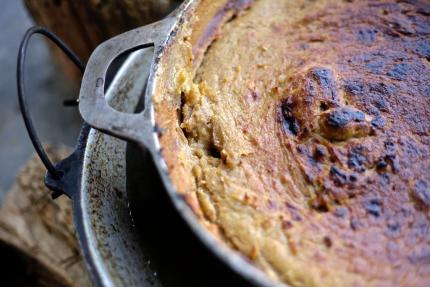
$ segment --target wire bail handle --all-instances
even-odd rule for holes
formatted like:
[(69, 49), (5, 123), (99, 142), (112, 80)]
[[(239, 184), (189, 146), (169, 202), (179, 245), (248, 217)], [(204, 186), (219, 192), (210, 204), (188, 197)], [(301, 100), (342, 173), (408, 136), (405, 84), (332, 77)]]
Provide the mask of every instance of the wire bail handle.
[[(29, 41), (34, 34), (39, 34), (44, 36), (50, 40), (63, 51), (68, 58), (75, 64), (82, 73), (85, 71), (85, 66), (74, 52), (56, 35), (44, 27), (34, 26), (36, 27), (29, 28), (25, 34), (20, 44), (17, 65), (17, 83), (18, 97), (20, 109), (28, 134), (33, 145), (37, 153), (50, 175), (55, 179), (60, 179), (62, 175), (61, 171), (58, 170), (51, 161), (46, 153), (36, 132), (28, 109), (27, 98), (25, 88), (24, 70)], [(65, 101), (65, 105), (70, 105), (69, 101)]]

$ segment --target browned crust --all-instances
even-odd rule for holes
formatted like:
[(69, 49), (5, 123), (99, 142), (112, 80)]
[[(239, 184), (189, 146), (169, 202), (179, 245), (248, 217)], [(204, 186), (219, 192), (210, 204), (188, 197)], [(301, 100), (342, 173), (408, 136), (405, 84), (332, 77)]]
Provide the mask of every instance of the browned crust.
[[(252, 31), (240, 39), (235, 21), (226, 24), (227, 33), (211, 46), (197, 73), (193, 68), (192, 50), (201, 39), (214, 39), (217, 32), (211, 28), (205, 33), (201, 26), (190, 47), (187, 38), (173, 46), (164, 62), (163, 84), (158, 87), (156, 99), (157, 122), (168, 131), (159, 138), (173, 183), (185, 197), (204, 225), (246, 256), (276, 280), (304, 286), (386, 286), (397, 285), (428, 286), (430, 270), (429, 258), (430, 248), (430, 102), (429, 94), (430, 8), (426, 1), (303, 1), (265, 1), (256, 2), (256, 6), (265, 8), (262, 3), (282, 3), (297, 14), (294, 22), (287, 19), (272, 23), (264, 36)], [(242, 113), (234, 114), (234, 122), (224, 126), (210, 115), (209, 125), (201, 125), (192, 118), (193, 114), (201, 118), (208, 115), (191, 90), (177, 81), (180, 70), (192, 78), (201, 95), (217, 116), (223, 116), (223, 106), (232, 110), (230, 99), (236, 98)], [(253, 61), (241, 62), (228, 53), (221, 41), (238, 37), (245, 47), (235, 47), (234, 53), (254, 56)], [(210, 77), (215, 74), (220, 78), (225, 77), (225, 87), (219, 86), (222, 106), (207, 100), (209, 90), (217, 84)], [(236, 134), (235, 140), (243, 138), (235, 147), (230, 147), (220, 139), (218, 127)], [(211, 154), (198, 129), (209, 131), (218, 154)], [(194, 155), (198, 145), (203, 146), (203, 161)], [(208, 179), (199, 175), (206, 172), (216, 184), (211, 187), (206, 186)], [(253, 47), (254, 39), (263, 39), (266, 47)], [(228, 182), (235, 186), (226, 192), (218, 187)], [(182, 35), (188, 35), (195, 22), (191, 20)], [(230, 197), (243, 188), (247, 190), (242, 197)], [(251, 28), (260, 27), (246, 16)], [(239, 160), (228, 160), (238, 150)], [(215, 205), (213, 214), (204, 204)], [(199, 194), (206, 193), (208, 204)], [(259, 15), (252, 8), (250, 15)], [(248, 178), (237, 176), (243, 172)], [(196, 166), (204, 170), (195, 172)]]
[[(204, 13), (199, 17), (207, 19), (212, 19), (204, 27), (203, 32), (198, 34), (193, 34), (197, 39), (193, 45), (193, 39), (192, 39), (194, 59), (194, 63), (195, 67), (199, 66), (203, 56), (205, 52), (211, 43), (218, 37), (219, 37), (222, 25), (228, 20), (237, 15), (242, 11), (250, 7), (255, 0), (231, 0), (224, 4), (220, 1), (214, 1), (209, 5), (220, 5), (218, 9), (214, 9), (215, 15), (208, 15), (208, 12)], [(199, 6), (199, 10), (204, 11), (208, 11), (208, 10), (204, 2), (203, 5)], [(196, 11), (197, 13), (200, 11)]]

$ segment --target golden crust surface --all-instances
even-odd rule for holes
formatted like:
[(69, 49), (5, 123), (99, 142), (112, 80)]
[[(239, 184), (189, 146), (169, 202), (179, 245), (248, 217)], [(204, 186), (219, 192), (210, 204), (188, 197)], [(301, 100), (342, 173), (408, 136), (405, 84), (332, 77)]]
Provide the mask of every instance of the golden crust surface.
[[(224, 25), (220, 34), (208, 49), (199, 67), (193, 71), (191, 51), (182, 68), (172, 70), (169, 75), (176, 80), (168, 92), (175, 99), (154, 98), (160, 126), (167, 130), (160, 140), (173, 182), (180, 192), (184, 194), (203, 224), (223, 242), (237, 250), (275, 280), (297, 286), (430, 286), (430, 3), (424, 0), (410, 1), (350, 1), (260, 0)], [(192, 51), (185, 36), (182, 49)], [(168, 107), (164, 115), (160, 114), (163, 105)], [(177, 111), (173, 120), (168, 112)]]

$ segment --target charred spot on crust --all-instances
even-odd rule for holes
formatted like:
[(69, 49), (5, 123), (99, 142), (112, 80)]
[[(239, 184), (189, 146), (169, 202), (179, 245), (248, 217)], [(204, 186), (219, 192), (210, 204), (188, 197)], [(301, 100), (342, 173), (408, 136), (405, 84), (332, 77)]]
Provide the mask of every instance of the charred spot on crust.
[(398, 221), (393, 219), (389, 219), (386, 225), (386, 229), (384, 233), (384, 234), (389, 237), (394, 238), (400, 235), (401, 233), (402, 224)]
[(428, 60), (430, 60), (430, 42), (428, 41), (422, 40), (416, 42), (414, 50), (418, 55), (427, 59)]
[(385, 120), (384, 118), (380, 116), (376, 116), (376, 117), (372, 119), (371, 123), (374, 128), (381, 129), (385, 126)]
[(377, 34), (378, 31), (376, 29), (367, 27), (365, 28), (359, 29), (357, 34), (357, 38), (361, 43), (366, 44), (370, 44), (374, 42), (375, 42)]
[(333, 72), (329, 69), (322, 67), (315, 67), (310, 70), (309, 73), (310, 78), (311, 78), (316, 81), (319, 87), (323, 90), (323, 94), (328, 96), (332, 100), (337, 100), (337, 93), (336, 84), (334, 78)]
[(354, 96), (358, 96), (363, 94), (365, 90), (365, 85), (362, 83), (358, 81), (348, 81), (344, 84), (343, 88), (347, 93)]
[(377, 94), (381, 96), (383, 96), (383, 98), (388, 98), (392, 96), (396, 91), (396, 89), (394, 85), (385, 83), (383, 82), (378, 82), (376, 83), (371, 83), (367, 86), (369, 86), (369, 91), (372, 95)]
[(324, 111), (328, 110), (328, 106), (327, 103), (323, 102), (321, 102), (320, 105), (320, 111)]
[(329, 211), (328, 204), (327, 202), (320, 197), (318, 198), (313, 203), (312, 205), (311, 205), (314, 210), (321, 213), (325, 213)]
[(391, 29), (387, 32), (390, 34), (394, 36), (400, 36), (397, 34), (406, 35), (411, 35), (415, 32), (411, 22), (408, 18), (400, 17), (396, 17), (396, 18), (390, 20), (389, 26)]
[(375, 107), (379, 110), (384, 112), (388, 112), (389, 110), (389, 104), (385, 98), (385, 97), (382, 96), (377, 94), (377, 95), (374, 96), (373, 101), (372, 101)]
[(385, 165), (385, 163), (391, 167), (392, 171), (392, 172), (397, 173), (399, 170), (399, 163), (397, 158), (396, 147), (396, 146), (392, 141), (388, 140), (384, 142), (384, 153), (379, 160), (379, 164)]
[(341, 190), (346, 186), (353, 187), (358, 180), (359, 179), (358, 174), (354, 173), (355, 172), (349, 173), (334, 165), (330, 167), (329, 176), (334, 185), (342, 189), (338, 190), (332, 186), (327, 189), (332, 195), (335, 199), (339, 201), (343, 198), (351, 198), (355, 196), (355, 192), (353, 188), (351, 188), (345, 190)]
[(352, 121), (357, 122), (361, 122), (365, 120), (365, 116), (363, 112), (347, 107), (342, 107), (344, 108), (336, 109), (330, 113), (327, 119), (327, 124), (333, 127), (337, 128), (346, 126), (346, 125)]
[(348, 97), (349, 96), (357, 105), (359, 105), (364, 112), (371, 114), (379, 118), (372, 123), (373, 127), (382, 128), (385, 122), (381, 115), (381, 112), (392, 113), (392, 98), (396, 95), (397, 89), (395, 85), (393, 84), (383, 82), (369, 83), (362, 82), (361, 80), (349, 80), (344, 82), (343, 89)]
[(302, 138), (315, 131), (317, 127), (316, 122), (320, 113), (324, 113), (330, 109), (339, 107), (340, 105), (334, 74), (330, 69), (323, 67), (314, 67), (307, 70), (302, 74), (298, 74), (295, 78), (291, 80), (289, 91), (293, 92), (281, 101), (282, 124), (284, 129), (287, 134)]
[(329, 69), (320, 67), (316, 67), (316, 68), (311, 69), (310, 73), (315, 80), (317, 80), (318, 83), (324, 87), (328, 87), (333, 85), (333, 77), (332, 73)]
[(387, 168), (388, 164), (386, 160), (384, 159), (386, 158), (380, 158), (377, 163), (376, 166), (377, 169), (380, 170), (385, 170), (383, 169)]
[(391, 178), (390, 174), (383, 172), (381, 173), (380, 174), (380, 182), (382, 185), (383, 186), (387, 187), (389, 186), (391, 182)]
[(423, 205), (428, 208), (430, 207), (430, 185), (424, 180), (418, 180), (415, 184), (415, 185), (412, 189), (412, 196), (417, 200)]
[(332, 239), (328, 236), (327, 235), (323, 237), (323, 241), (325, 245), (327, 248), (331, 248), (333, 244)]
[(317, 161), (320, 161), (324, 159), (328, 153), (327, 148), (325, 146), (321, 145), (317, 145), (314, 150), (313, 154), (313, 158)]
[(319, 131), (321, 135), (330, 140), (342, 141), (351, 139), (352, 138), (362, 137), (370, 135), (373, 131), (370, 122), (366, 119), (366, 115), (361, 111), (351, 107), (352, 106), (346, 106), (342, 107), (336, 108), (320, 114), (319, 119)]
[(332, 166), (330, 170), (330, 176), (335, 183), (340, 186), (341, 186), (345, 185), (348, 181), (348, 174), (341, 170), (336, 166)]
[(400, 168), (399, 163), (395, 156), (395, 155), (384, 154), (376, 161), (375, 166), (376, 170), (381, 173), (385, 173), (390, 170), (387, 169), (390, 167), (391, 167), (391, 172), (394, 173), (398, 173)]
[(384, 146), (385, 154), (390, 157), (395, 157), (396, 153), (396, 149), (395, 144), (391, 141), (388, 140), (384, 142)]
[(397, 64), (391, 69), (387, 72), (387, 76), (395, 80), (405, 80), (408, 74), (410, 69), (409, 65), (404, 63), (399, 63), (401, 64)]
[(288, 132), (292, 135), (296, 136), (299, 134), (300, 130), (300, 126), (298, 120), (294, 117), (293, 112), (294, 105), (290, 98), (286, 100), (282, 101), (281, 108), (283, 120), (283, 124), (284, 130)]
[(381, 74), (383, 70), (385, 65), (385, 61), (381, 60), (375, 60), (370, 62), (366, 64), (366, 66), (370, 72), (376, 75), (380, 75)]
[(369, 200), (368, 200), (363, 203), (365, 209), (367, 213), (375, 217), (380, 217), (382, 213), (382, 200), (378, 198), (373, 198)]
[(361, 173), (365, 171), (365, 164), (367, 163), (367, 159), (364, 154), (363, 148), (361, 147), (355, 147), (353, 148), (352, 148), (348, 155), (348, 158), (347, 163), (348, 167), (356, 171)]
[(426, 16), (430, 15), (430, 4), (424, 3), (419, 3), (418, 6), (417, 12), (423, 15), (427, 15)]

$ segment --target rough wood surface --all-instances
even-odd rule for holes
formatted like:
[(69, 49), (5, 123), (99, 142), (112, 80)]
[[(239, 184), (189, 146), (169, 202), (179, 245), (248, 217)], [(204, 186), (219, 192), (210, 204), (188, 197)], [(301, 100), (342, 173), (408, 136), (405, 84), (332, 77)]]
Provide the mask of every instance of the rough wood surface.
[[(75, 236), (72, 215), (71, 201), (64, 196), (52, 201), (50, 192), (44, 185), (43, 180), (45, 173), (45, 168), (35, 155), (25, 166), (19, 174), (15, 184), (5, 200), (0, 210), (0, 243), (14, 249), (27, 258), (26, 262), (33, 266), (26, 266), (34, 273), (32, 277), (36, 277), (35, 286), (76, 286), (83, 287), (91, 285), (80, 253), (78, 244)], [(48, 147), (48, 154), (55, 161), (67, 155), (69, 149)], [(9, 259), (0, 256), (0, 261)]]
[[(47, 27), (62, 38), (77, 54), (82, 60), (86, 62), (89, 56), (96, 46), (103, 41), (116, 35), (136, 27), (144, 25), (158, 20), (165, 15), (180, 3), (180, 0), (24, 0), (25, 3), (36, 24)], [(80, 75), (75, 67), (63, 56), (59, 50), (53, 49), (54, 54), (67, 74), (77, 79)]]

